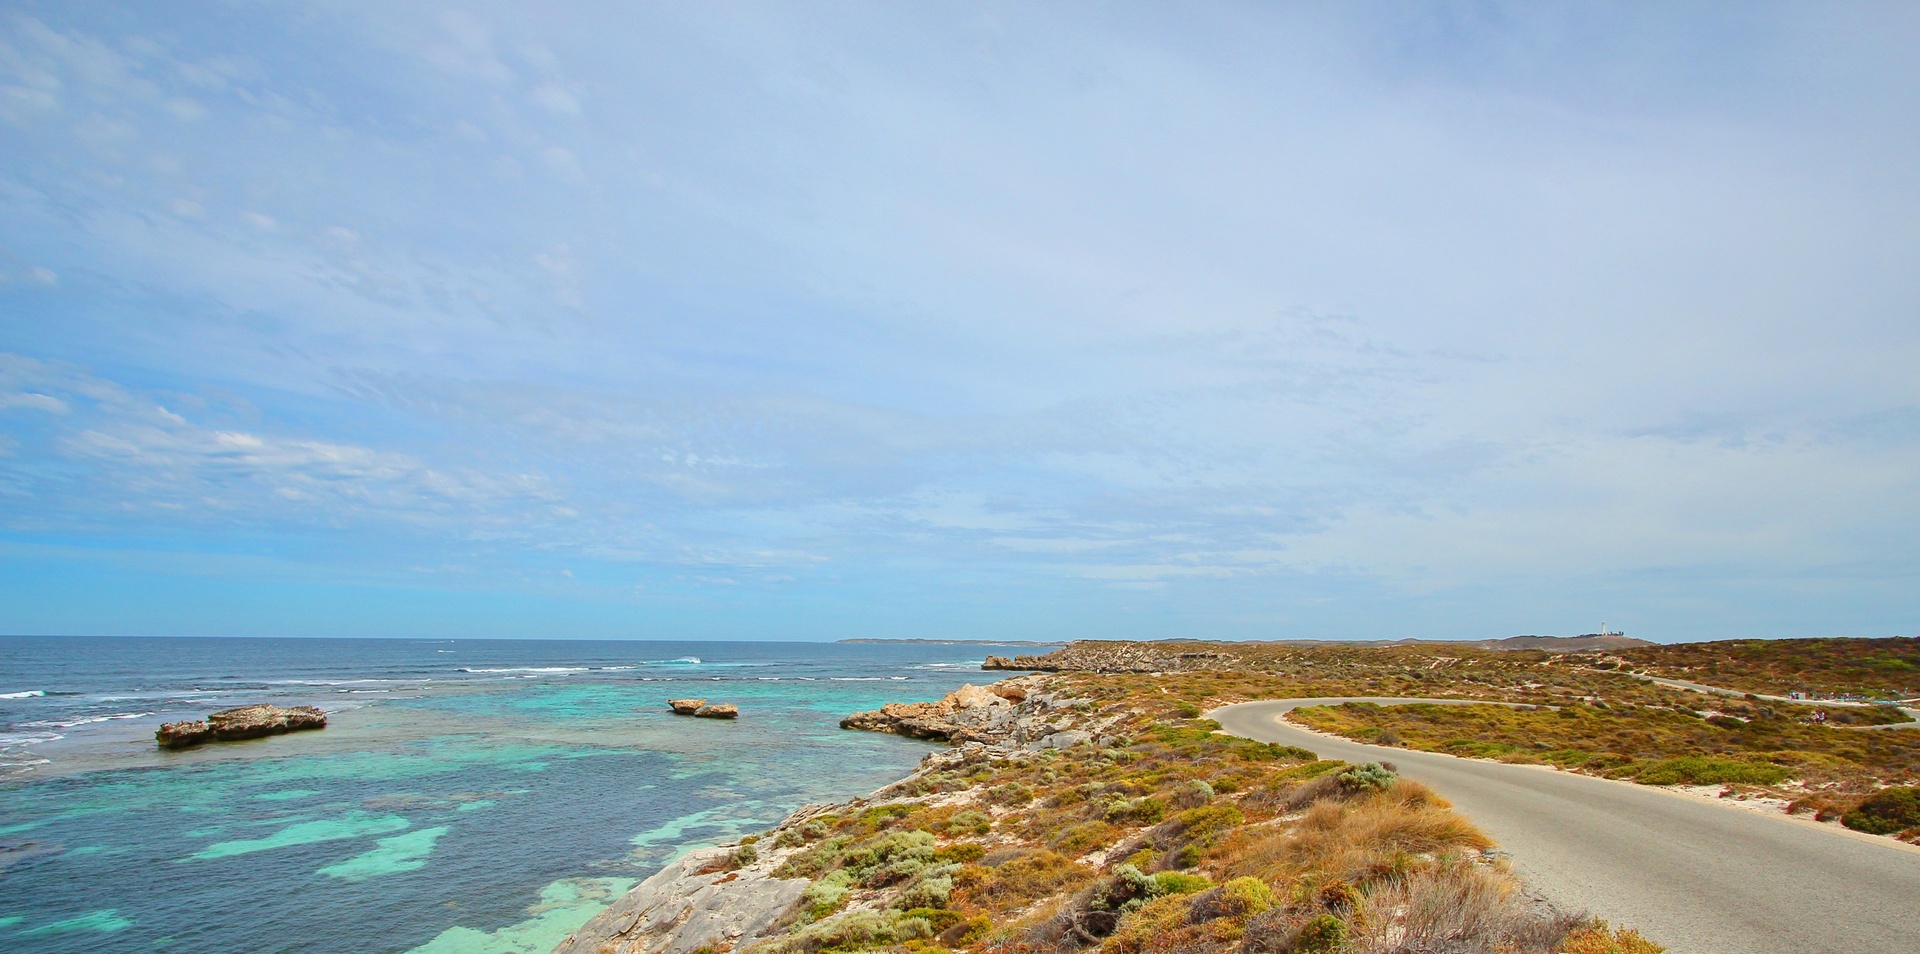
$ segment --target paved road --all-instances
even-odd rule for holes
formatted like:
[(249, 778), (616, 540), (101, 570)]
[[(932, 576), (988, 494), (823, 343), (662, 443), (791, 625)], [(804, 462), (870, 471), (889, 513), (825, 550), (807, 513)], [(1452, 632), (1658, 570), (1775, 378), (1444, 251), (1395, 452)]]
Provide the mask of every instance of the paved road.
[(1305, 731), (1280, 720), (1281, 714), (1298, 706), (1367, 701), (1385, 704), (1437, 701), (1413, 699), (1302, 699), (1229, 705), (1210, 713), (1230, 734), (1313, 749), (1324, 757), (1357, 762), (1386, 761), (1438, 791), (1510, 852), (1515, 869), (1530, 887), (1564, 909), (1585, 910), (1615, 923), (1632, 926), (1679, 954), (1920, 954), (1920, 852), (1800, 821), (1771, 817), (1640, 786), (1545, 769), (1361, 744)]

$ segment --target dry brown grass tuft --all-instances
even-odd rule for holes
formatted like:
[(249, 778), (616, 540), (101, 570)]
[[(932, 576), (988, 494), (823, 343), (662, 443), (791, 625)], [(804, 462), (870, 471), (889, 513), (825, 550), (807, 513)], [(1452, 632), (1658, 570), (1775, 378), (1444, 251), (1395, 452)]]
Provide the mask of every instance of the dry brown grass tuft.
[(1279, 885), (1304, 876), (1360, 884), (1400, 873), (1423, 858), (1484, 850), (1494, 844), (1487, 836), (1422, 785), (1401, 778), (1385, 790), (1344, 800), (1324, 796), (1291, 826), (1271, 825), (1239, 828), (1220, 840), (1209, 853), (1229, 876), (1254, 876)]
[(1575, 931), (1566, 938), (1560, 954), (1662, 954), (1665, 948), (1642, 937), (1637, 931), (1623, 928), (1609, 931), (1606, 922), (1597, 922)]
[(1470, 863), (1456, 863), (1386, 880), (1374, 888), (1365, 899), (1366, 912), (1351, 946), (1355, 954), (1393, 954), (1397, 952), (1447, 951), (1456, 954), (1553, 954), (1582, 918), (1531, 911), (1510, 877)]

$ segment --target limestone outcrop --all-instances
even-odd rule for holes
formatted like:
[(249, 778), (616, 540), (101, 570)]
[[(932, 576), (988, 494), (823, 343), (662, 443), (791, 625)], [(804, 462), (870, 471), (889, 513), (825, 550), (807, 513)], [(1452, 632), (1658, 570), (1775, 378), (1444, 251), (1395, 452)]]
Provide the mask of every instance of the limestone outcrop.
[(556, 946), (551, 954), (690, 954), (697, 949), (727, 950), (759, 938), (798, 901), (809, 880), (774, 878), (772, 872), (793, 850), (768, 852), (756, 862), (736, 869), (730, 862), (740, 849), (731, 846), (694, 851), (648, 878)]
[(1040, 692), (1016, 679), (984, 687), (965, 685), (934, 703), (888, 703), (880, 709), (852, 714), (839, 723), (845, 729), (884, 732), (920, 739), (1031, 749), (1062, 746), (1095, 739), (1092, 733), (1080, 731), (1059, 740), (1047, 741), (1051, 736), (1068, 732), (1085, 700), (1060, 698)]
[(732, 704), (719, 703), (703, 706), (693, 713), (694, 717), (716, 719), (736, 719), (739, 714), (738, 707)]
[(258, 738), (295, 731), (325, 728), (327, 721), (325, 712), (313, 706), (280, 707), (262, 704), (238, 707), (212, 713), (207, 719), (163, 724), (156, 732), (156, 743), (164, 748), (179, 749), (195, 746), (211, 741), (233, 741)]
[(668, 700), (668, 704), (674, 713), (680, 715), (694, 715), (707, 704), (705, 699), (674, 699)]

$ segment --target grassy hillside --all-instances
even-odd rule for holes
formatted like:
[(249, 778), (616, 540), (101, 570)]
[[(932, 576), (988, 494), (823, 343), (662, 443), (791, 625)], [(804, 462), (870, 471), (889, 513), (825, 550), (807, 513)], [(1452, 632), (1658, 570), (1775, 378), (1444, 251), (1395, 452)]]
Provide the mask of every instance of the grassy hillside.
[[(1915, 639), (1704, 643), (1600, 653), (1503, 652), (1430, 645), (1381, 647), (1082, 642), (1042, 659), (1067, 667), (1140, 670), (1106, 675), (1090, 692), (1159, 692), (1193, 715), (1225, 699), (1370, 696), (1473, 699), (1533, 706), (1353, 706), (1295, 710), (1295, 721), (1346, 737), (1469, 756), (1551, 764), (1567, 769), (1652, 784), (1726, 784), (1739, 797), (1773, 797), (1824, 819), (1839, 818), (1885, 787), (1920, 785), (1920, 728), (1868, 729), (1863, 726), (1912, 721), (1904, 712), (1884, 707), (1777, 703), (1666, 687), (1631, 676), (1630, 669), (1724, 687), (1777, 693), (1819, 687), (1835, 692), (1857, 673), (1893, 673), (1915, 650)], [(1796, 682), (1778, 682), (1788, 670), (1809, 674)]]
[(1635, 671), (1751, 692), (1783, 695), (1795, 691), (1829, 694), (1856, 694), (1880, 698), (1914, 698), (1920, 695), (1920, 636), (1877, 639), (1845, 638), (1723, 641), (1678, 644), (1623, 650), (1605, 654), (1626, 661)]

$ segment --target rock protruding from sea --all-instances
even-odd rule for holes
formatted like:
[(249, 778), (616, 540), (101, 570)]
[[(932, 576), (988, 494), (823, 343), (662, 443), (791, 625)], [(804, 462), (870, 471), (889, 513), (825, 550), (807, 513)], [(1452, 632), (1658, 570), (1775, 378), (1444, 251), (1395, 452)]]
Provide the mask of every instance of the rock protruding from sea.
[(892, 733), (913, 738), (960, 743), (973, 742), (1035, 749), (1091, 741), (1093, 734), (1074, 730), (1062, 716), (1081, 707), (1085, 700), (1056, 698), (1050, 694), (1036, 692), (1016, 679), (984, 687), (965, 685), (935, 703), (888, 703), (878, 710), (855, 713), (840, 721), (841, 728)]
[(715, 719), (736, 719), (740, 713), (736, 705), (724, 703), (717, 703), (703, 706), (693, 713), (695, 717)]
[(327, 723), (325, 712), (313, 706), (280, 707), (262, 704), (233, 708), (212, 713), (207, 719), (163, 724), (155, 733), (157, 742), (162, 748), (179, 749), (195, 746), (211, 741), (238, 741), (297, 731), (324, 728)]
[(668, 700), (668, 704), (674, 713), (680, 715), (693, 715), (706, 706), (706, 699), (674, 699)]

